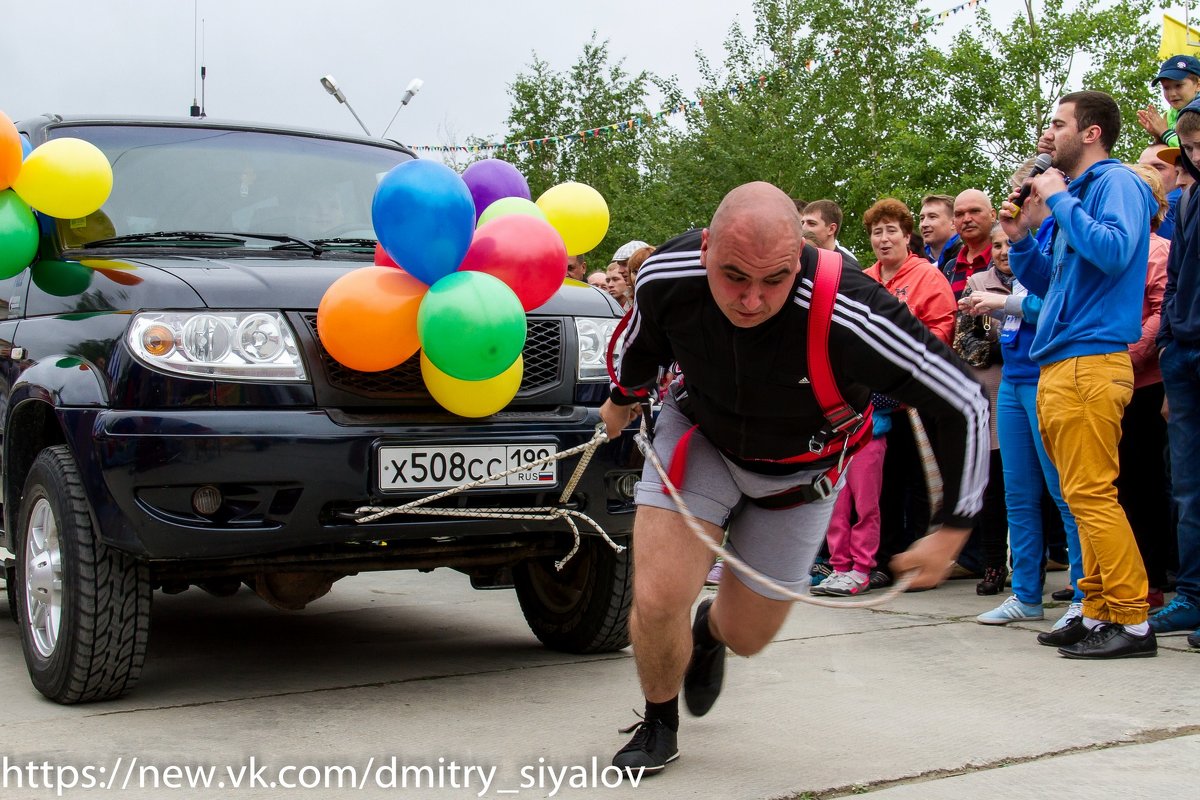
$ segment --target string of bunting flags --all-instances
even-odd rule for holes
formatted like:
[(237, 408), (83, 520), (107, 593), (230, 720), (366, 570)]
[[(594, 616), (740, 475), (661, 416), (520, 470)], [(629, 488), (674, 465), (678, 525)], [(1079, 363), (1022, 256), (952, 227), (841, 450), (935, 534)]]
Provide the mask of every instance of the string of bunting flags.
[(987, 0), (969, 0), (960, 4), (933, 15), (924, 16), (913, 22), (913, 29), (916, 30), (923, 26), (933, 25), (938, 21), (946, 19), (955, 14), (968, 9), (974, 9)]
[[(517, 141), (497, 143), (489, 142), (470, 145), (409, 145), (414, 151), (479, 153), (484, 152), (503, 152), (520, 148), (527, 148), (533, 151), (561, 143), (570, 143), (600, 138), (605, 135), (625, 130), (633, 131), (662, 120), (667, 117), (703, 106), (704, 99), (686, 100), (672, 107), (653, 114), (637, 115), (627, 119), (597, 127), (577, 130), (565, 134), (551, 135)], [(932, 25), (964, 10), (974, 9), (987, 0), (969, 0), (933, 15), (928, 15), (915, 20), (912, 25), (914, 31), (924, 26)], [(728, 95), (734, 96), (747, 87), (745, 83), (729, 88)], [(813, 59), (808, 59), (803, 67), (810, 72), (817, 66)], [(759, 86), (769, 84), (770, 75), (763, 75), (756, 81)]]

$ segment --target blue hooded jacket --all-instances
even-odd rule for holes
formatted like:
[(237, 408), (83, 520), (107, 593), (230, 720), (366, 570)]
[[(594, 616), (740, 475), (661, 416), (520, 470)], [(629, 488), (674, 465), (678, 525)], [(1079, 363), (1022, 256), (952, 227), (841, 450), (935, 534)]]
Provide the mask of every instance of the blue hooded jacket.
[(1094, 164), (1071, 182), (1067, 190), (1046, 198), (1056, 224), (1049, 252), (1040, 251), (1033, 235), (1012, 243), (1009, 263), (1022, 284), (1045, 300), (1029, 355), (1041, 366), (1074, 357), (1124, 351), (1141, 336), (1141, 313), (1148, 263), (1150, 218), (1158, 207), (1146, 182), (1114, 159), (1105, 159)]
[[(1162, 304), (1161, 325), (1155, 340), (1160, 349), (1175, 340), (1192, 347), (1200, 346), (1200, 216), (1197, 206), (1196, 189), (1186, 190), (1186, 207), (1183, 215), (1177, 215), (1167, 270), (1168, 276)], [(1200, 168), (1189, 159), (1186, 151), (1181, 148), (1180, 157), (1189, 173), (1200, 182)], [(1184, 108), (1179, 114), (1200, 113), (1200, 98)], [(1180, 207), (1185, 204), (1181, 198)]]

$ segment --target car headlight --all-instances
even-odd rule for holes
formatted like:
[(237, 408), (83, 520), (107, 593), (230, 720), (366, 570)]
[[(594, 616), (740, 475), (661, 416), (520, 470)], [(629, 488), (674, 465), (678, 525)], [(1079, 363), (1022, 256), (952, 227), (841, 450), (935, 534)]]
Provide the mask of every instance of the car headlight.
[(134, 355), (142, 362), (156, 369), (187, 375), (251, 381), (307, 381), (307, 375), (291, 328), (281, 313), (274, 311), (205, 311), (145, 312), (134, 315), (127, 334), (127, 342)]
[(575, 318), (578, 346), (578, 380), (582, 382), (595, 382), (608, 381), (607, 354), (610, 341), (620, 321), (620, 318)]

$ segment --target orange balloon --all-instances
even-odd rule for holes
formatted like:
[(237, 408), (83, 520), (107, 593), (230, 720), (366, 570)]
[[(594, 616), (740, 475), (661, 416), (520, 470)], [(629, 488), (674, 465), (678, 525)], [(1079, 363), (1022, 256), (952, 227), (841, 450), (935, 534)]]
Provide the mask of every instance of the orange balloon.
[(23, 158), (23, 152), (20, 135), (11, 119), (2, 111), (0, 111), (0, 190), (8, 189), (16, 178), (21, 166)]
[(342, 276), (329, 287), (318, 306), (317, 327), (320, 340), (332, 357), (349, 368), (365, 372), (381, 371), (398, 366), (419, 350), (416, 319), (421, 300), (429, 287), (399, 268), (373, 266), (358, 269)]

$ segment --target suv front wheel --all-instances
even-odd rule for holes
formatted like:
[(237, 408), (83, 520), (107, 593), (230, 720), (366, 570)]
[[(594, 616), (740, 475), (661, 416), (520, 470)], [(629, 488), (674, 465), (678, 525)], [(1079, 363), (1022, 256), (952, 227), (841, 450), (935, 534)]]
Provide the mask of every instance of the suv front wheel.
[(137, 682), (146, 654), (150, 620), (151, 590), (148, 567), (123, 553), (106, 546), (95, 537), (90, 510), (74, 460), (66, 445), (44, 449), (35, 460), (24, 486), (15, 545), (17, 607), (22, 646), (30, 677), (36, 688), (48, 698), (64, 705), (119, 697)]
[(588, 536), (583, 538), (579, 550), (560, 572), (555, 567), (553, 558), (526, 559), (513, 568), (515, 589), (523, 613), (530, 628), (540, 641), (551, 649), (578, 654), (608, 652), (622, 649), (629, 644), (628, 620), (632, 596), (632, 561), (628, 538), (616, 539), (627, 548), (618, 554), (600, 537)]

